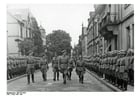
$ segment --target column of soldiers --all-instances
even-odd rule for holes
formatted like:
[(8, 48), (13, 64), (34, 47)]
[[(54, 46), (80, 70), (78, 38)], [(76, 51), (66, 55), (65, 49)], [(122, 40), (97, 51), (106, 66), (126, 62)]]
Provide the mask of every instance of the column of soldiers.
[(79, 78), (79, 83), (82, 83), (83, 85), (84, 76), (85, 72), (84, 61), (83, 62), (82, 57), (77, 58), (77, 60), (74, 59), (74, 57), (68, 56), (66, 50), (64, 50), (63, 49), (62, 54), (61, 56), (57, 56), (56, 52), (52, 60), (53, 75), (54, 74), (53, 80), (56, 81), (56, 79), (59, 80), (59, 72), (62, 73), (63, 83), (64, 84), (68, 83), (67, 82), (67, 80), (71, 80), (72, 70), (73, 72), (74, 67), (76, 67), (75, 71)]
[(124, 50), (119, 51), (115, 50), (101, 55), (98, 54), (94, 55), (92, 60), (88, 61), (86, 61), (86, 66), (90, 71), (94, 71), (98, 75), (114, 85), (123, 90), (127, 90), (127, 86), (129, 82), (132, 86), (134, 83), (134, 53), (132, 49), (131, 50), (129, 49), (128, 51), (124, 51)]
[(7, 60), (7, 80), (11, 79), (18, 76), (26, 73), (26, 59), (21, 57), (8, 57)]
[[(29, 57), (23, 57), (25, 56), (21, 57), (22, 56), (18, 57), (12, 56), (14, 57), (10, 56), (8, 56), (7, 61), (7, 80), (9, 80), (16, 77), (27, 73), (27, 63), (28, 65), (27, 61), (31, 61), (29, 59)], [(39, 63), (38, 65), (39, 61), (40, 58), (38, 58), (32, 57), (33, 61), (34, 59), (33, 63), (35, 67), (34, 69), (39, 69)]]

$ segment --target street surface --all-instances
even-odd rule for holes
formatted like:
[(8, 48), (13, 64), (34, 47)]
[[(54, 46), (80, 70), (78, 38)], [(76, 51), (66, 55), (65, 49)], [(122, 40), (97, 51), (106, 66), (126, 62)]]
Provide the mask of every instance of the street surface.
[(81, 91), (86, 92), (84, 91), (89, 92), (87, 91), (96, 92), (108, 92), (112, 91), (111, 89), (107, 87), (95, 78), (88, 73), (86, 72), (84, 80), (84, 84), (79, 83), (78, 79), (78, 75), (77, 77), (75, 70), (73, 70), (72, 75), (72, 79), (71, 81), (67, 81), (67, 84), (65, 85), (64, 86), (62, 76), (60, 73), (60, 80), (58, 81), (53, 81), (53, 74), (51, 66), (51, 64), (49, 64), (49, 68), (50, 67), (48, 72), (47, 73), (47, 81), (45, 82), (43, 81), (41, 72), (40, 71), (35, 73), (35, 83), (31, 83), (29, 86), (27, 83), (27, 78), (25, 77), (21, 77), (23, 78), (18, 79), (7, 84), (7, 91), (41, 91), (45, 92), (43, 91), (56, 92), (69, 92), (74, 91), (78, 92)]

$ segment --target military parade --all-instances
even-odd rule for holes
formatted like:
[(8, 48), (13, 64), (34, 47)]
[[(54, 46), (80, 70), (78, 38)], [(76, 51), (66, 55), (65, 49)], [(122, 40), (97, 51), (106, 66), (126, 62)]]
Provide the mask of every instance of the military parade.
[[(38, 14), (39, 17), (34, 17), (36, 16), (35, 12), (32, 12), (31, 9), (21, 9), (9, 8), (13, 6), (11, 5), (7, 10), (7, 48), (7, 90), (10, 91), (72, 91), (76, 91), (115, 92), (115, 91), (119, 92), (134, 91), (134, 19), (134, 9), (132, 4), (92, 4), (88, 6), (80, 5), (75, 6), (75, 9), (79, 9), (79, 10), (71, 10), (73, 6), (72, 5), (65, 8), (72, 11), (64, 11), (69, 12), (73, 15), (73, 11), (78, 11), (79, 15), (87, 22), (81, 22), (78, 17), (80, 26), (76, 26), (75, 21), (70, 20), (71, 21), (62, 26), (67, 26), (71, 29), (63, 28), (55, 28), (56, 23), (59, 23), (61, 27), (61, 23), (57, 22), (58, 20), (53, 24), (55, 27), (52, 26), (45, 29), (45, 24), (47, 24), (46, 27), (52, 24), (45, 21), (51, 22), (47, 18), (48, 14), (58, 17), (49, 12), (47, 9), (52, 10), (55, 8), (51, 5), (49, 9), (47, 5), (40, 11), (38, 11), (37, 7), (32, 6), (35, 11), (39, 13), (44, 10), (44, 11), (48, 12), (45, 19), (42, 22), (38, 23), (38, 18), (42, 20), (45, 13), (43, 11), (43, 15)], [(58, 6), (56, 6), (56, 10), (60, 11), (59, 7), (64, 10), (63, 6), (58, 4)], [(89, 13), (88, 17), (84, 19), (84, 13)], [(60, 16), (64, 19), (60, 20), (63, 21), (67, 22), (65, 16)], [(80, 31), (75, 31), (76, 29), (80, 28)], [(68, 23), (73, 22), (69, 27)], [(87, 9), (91, 6), (91, 10)], [(128, 14), (125, 12), (129, 10)], [(62, 11), (60, 15), (63, 15)], [(80, 9), (85, 9), (80, 11)], [(51, 27), (52, 29), (48, 31)]]
[[(127, 85), (129, 84), (134, 85), (134, 81), (133, 83), (134, 77), (134, 68), (133, 70), (134, 63), (133, 59), (134, 57), (134, 53), (132, 49), (127, 50), (129, 51), (120, 50), (122, 51), (116, 51), (116, 50), (102, 55), (98, 55), (98, 54), (93, 56), (93, 59), (85, 59), (85, 65), (87, 69), (94, 72), (98, 75), (106, 80), (112, 84), (123, 90), (127, 90)], [(129, 66), (128, 63), (128, 62), (130, 62)], [(128, 56), (129, 54), (129, 58)]]

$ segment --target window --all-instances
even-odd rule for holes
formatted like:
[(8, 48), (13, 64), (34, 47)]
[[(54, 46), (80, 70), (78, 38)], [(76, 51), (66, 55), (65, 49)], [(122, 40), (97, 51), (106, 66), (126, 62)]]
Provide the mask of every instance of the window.
[(22, 23), (20, 26), (20, 37), (23, 38), (23, 34), (22, 27)]
[(117, 36), (115, 36), (115, 50), (117, 50)]
[(130, 32), (130, 26), (128, 26), (127, 28), (126, 26), (126, 30), (127, 40), (127, 47), (128, 49), (132, 46), (130, 46), (131, 41)]

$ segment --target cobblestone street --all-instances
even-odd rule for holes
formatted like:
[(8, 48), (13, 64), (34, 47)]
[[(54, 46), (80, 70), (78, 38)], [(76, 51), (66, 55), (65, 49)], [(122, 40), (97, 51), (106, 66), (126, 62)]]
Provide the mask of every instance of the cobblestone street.
[(8, 83), (7, 87), (7, 91), (57, 91), (55, 92), (59, 91), (63, 91), (61, 92), (67, 91), (65, 92), (74, 91), (93, 91), (91, 92), (98, 91), (112, 91), (111, 89), (107, 87), (103, 84), (100, 82), (95, 78), (88, 73), (86, 71), (84, 82), (84, 84), (80, 84), (78, 81), (78, 77), (75, 72), (75, 70), (73, 70), (72, 75), (72, 79), (71, 81), (67, 81), (67, 83), (68, 84), (64, 85), (62, 79), (62, 75), (60, 75), (60, 79), (59, 81), (55, 81), (54, 83), (53, 78), (53, 74), (51, 66), (47, 74), (47, 80), (45, 83), (42, 79), (42, 76), (40, 71), (35, 73), (35, 83), (31, 83), (29, 86), (27, 83), (27, 79), (26, 77), (22, 77), (22, 78), (16, 80), (9, 83)]

